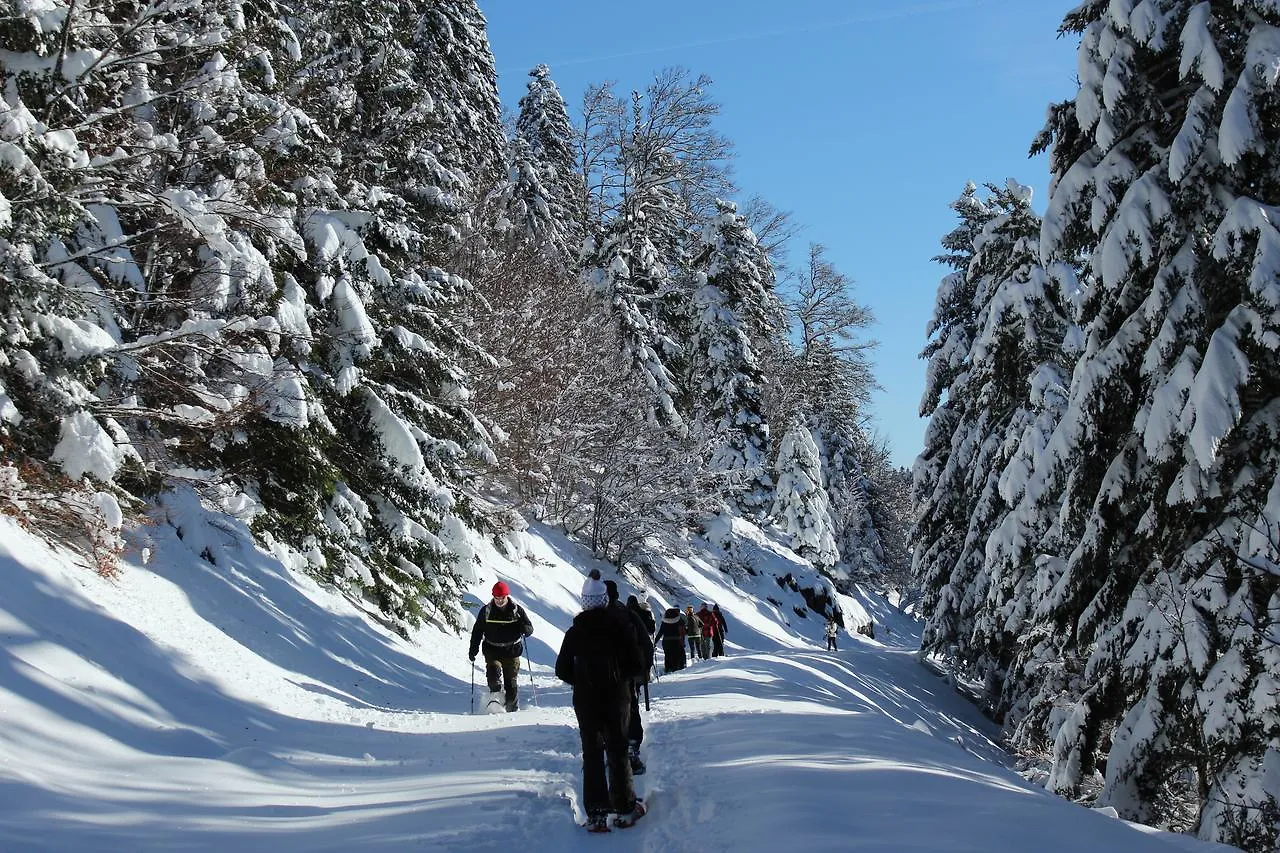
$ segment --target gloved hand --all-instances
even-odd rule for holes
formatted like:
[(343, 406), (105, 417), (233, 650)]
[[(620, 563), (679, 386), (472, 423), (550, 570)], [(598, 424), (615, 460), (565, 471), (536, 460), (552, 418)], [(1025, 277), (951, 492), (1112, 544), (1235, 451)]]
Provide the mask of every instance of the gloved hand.
[(470, 662), (474, 663), (477, 656), (477, 652), (470, 652), (468, 656)]
[(530, 627), (525, 630), (524, 635), (526, 637), (530, 637), (533, 633), (533, 629), (534, 628)]

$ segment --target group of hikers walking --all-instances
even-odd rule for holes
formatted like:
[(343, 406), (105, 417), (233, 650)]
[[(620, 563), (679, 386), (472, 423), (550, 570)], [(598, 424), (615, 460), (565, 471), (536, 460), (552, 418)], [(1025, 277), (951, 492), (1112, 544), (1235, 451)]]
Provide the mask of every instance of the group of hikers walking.
[[(655, 637), (655, 642), (661, 641), (664, 657), (664, 672), (669, 673), (681, 670), (690, 662), (696, 659), (706, 659), (724, 655), (724, 641), (727, 634), (727, 622), (718, 605), (704, 602), (700, 610), (695, 613), (692, 605), (688, 605), (683, 615), (677, 607), (667, 608)], [(685, 646), (687, 642), (689, 655), (686, 661)]]
[[(668, 608), (659, 626), (647, 602), (632, 594), (623, 605), (615, 582), (603, 580), (594, 569), (581, 588), (582, 609), (566, 632), (555, 665), (556, 676), (573, 687), (573, 705), (582, 740), (584, 801), (589, 832), (610, 832), (609, 815), (614, 813), (613, 827), (630, 827), (648, 811), (643, 800), (635, 796), (633, 778), (647, 770), (639, 752), (645, 735), (639, 706), (642, 693), (648, 708), (648, 686), (655, 659), (655, 644), (661, 639), (664, 655), (664, 671), (670, 673), (686, 667), (685, 643), (691, 659), (723, 655), (727, 623), (717, 604), (704, 603), (696, 614), (691, 604), (682, 615), (678, 608)], [(517, 677), (525, 640), (534, 630), (525, 610), (511, 599), (508, 585), (500, 580), (492, 589), (493, 598), (479, 610), (468, 651), (471, 662), (482, 652), (490, 694), (503, 693), (505, 711), (518, 709)]]

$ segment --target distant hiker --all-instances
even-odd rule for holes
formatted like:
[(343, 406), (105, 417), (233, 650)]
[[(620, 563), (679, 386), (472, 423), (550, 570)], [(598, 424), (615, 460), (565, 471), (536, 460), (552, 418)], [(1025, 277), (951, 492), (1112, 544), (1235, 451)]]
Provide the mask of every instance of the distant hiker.
[(669, 673), (681, 670), (686, 667), (686, 657), (684, 645), (686, 631), (685, 622), (678, 608), (672, 607), (665, 611), (661, 624), (656, 633), (655, 642), (661, 640), (664, 653), (664, 672)]
[(573, 687), (573, 705), (579, 726), (583, 752), (583, 802), (588, 815), (587, 830), (594, 832), (608, 832), (608, 812), (617, 813), (614, 825), (625, 829), (646, 813), (644, 802), (636, 797), (628, 755), (627, 732), (631, 707), (631, 682), (641, 675), (644, 662), (640, 642), (635, 633), (633, 620), (620, 608), (609, 607), (608, 591), (600, 579), (589, 577), (582, 588), (583, 608), (565, 634), (555, 665), (556, 676)]
[(641, 601), (636, 595), (630, 595), (627, 600), (627, 606), (639, 615), (646, 627), (648, 636), (652, 637), (656, 630), (656, 623), (654, 615), (647, 600)]
[(714, 615), (710, 609), (708, 602), (704, 602), (697, 614), (702, 630), (700, 645), (700, 652), (703, 659), (709, 659), (711, 655), (712, 640), (717, 631), (718, 626)]
[(492, 589), (493, 600), (480, 609), (471, 635), (469, 657), (473, 663), (482, 647), (489, 692), (496, 693), (505, 687), (505, 708), (508, 712), (518, 710), (518, 686), (517, 682), (524, 639), (533, 633), (533, 626), (525, 610), (511, 599), (508, 584), (499, 580)]
[(724, 656), (724, 642), (727, 635), (727, 622), (718, 604), (713, 604), (712, 611), (716, 621), (717, 628), (713, 640), (713, 656)]
[(824, 631), (827, 642), (827, 650), (832, 651), (838, 651), (837, 644), (837, 639), (839, 632), (839, 626), (834, 615), (828, 618)]
[(684, 615), (686, 632), (689, 648), (689, 662), (691, 663), (700, 656), (701, 648), (702, 622), (694, 612), (692, 605), (688, 605)]
[(644, 664), (644, 674), (631, 682), (631, 705), (628, 729), (629, 760), (633, 776), (645, 773), (646, 767), (640, 756), (640, 748), (644, 738), (644, 733), (639, 706), (639, 697), (644, 684), (648, 682), (654, 655), (654, 647), (648, 627), (641, 616), (633, 609), (620, 602), (616, 582), (606, 579), (605, 585), (610, 607), (624, 612), (631, 621), (640, 647)]

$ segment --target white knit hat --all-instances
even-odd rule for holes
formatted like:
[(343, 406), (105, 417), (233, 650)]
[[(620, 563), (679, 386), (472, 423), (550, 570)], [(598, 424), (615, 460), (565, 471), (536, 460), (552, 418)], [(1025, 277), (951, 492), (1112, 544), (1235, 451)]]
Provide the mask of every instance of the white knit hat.
[(607, 589), (602, 581), (589, 577), (585, 582), (582, 589), (582, 599), (584, 609), (590, 609), (604, 607), (608, 605), (608, 598)]

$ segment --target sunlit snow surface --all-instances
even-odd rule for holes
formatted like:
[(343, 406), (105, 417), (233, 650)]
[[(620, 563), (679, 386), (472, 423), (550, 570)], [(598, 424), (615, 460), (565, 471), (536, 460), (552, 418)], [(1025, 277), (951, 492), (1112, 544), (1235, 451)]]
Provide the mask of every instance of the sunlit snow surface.
[(714, 568), (712, 554), (698, 551), (663, 564), (664, 588), (649, 590), (654, 607), (716, 600), (730, 619), (729, 654), (653, 683), (645, 749), (650, 773), (636, 780), (652, 811), (636, 828), (600, 840), (580, 830), (580, 757), (568, 692), (550, 673), (556, 649), (574, 611), (587, 554), (549, 531), (531, 529), (516, 563), (478, 544), (476, 599), (500, 576), (530, 611), (537, 630), (530, 644), (536, 695), (522, 672), (522, 711), (511, 715), (472, 715), (467, 639), (425, 628), (411, 644), (388, 632), (351, 604), (248, 547), (244, 529), (227, 523), (196, 535), (191, 518), (175, 520), (202, 549), (214, 541), (217, 566), (201, 559), (163, 521), (144, 529), (134, 540), (154, 553), (149, 565), (127, 563), (119, 580), (104, 581), (0, 519), (0, 851), (36, 851), (267, 851), (569, 851), (573, 850), (732, 851), (1154, 851), (1227, 849), (1137, 829), (1034, 789), (1010, 770), (980, 715), (915, 661), (915, 625), (879, 599), (843, 600), (847, 617), (875, 619), (878, 640), (843, 635), (839, 654), (823, 652), (819, 621), (793, 612), (799, 596), (780, 590), (773, 576), (803, 569), (753, 527), (737, 530), (762, 573), (734, 580)]

